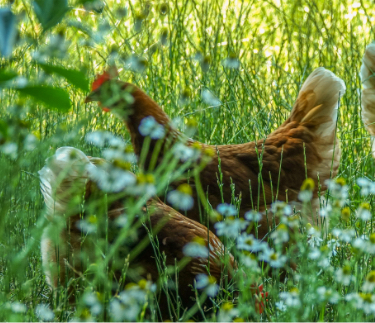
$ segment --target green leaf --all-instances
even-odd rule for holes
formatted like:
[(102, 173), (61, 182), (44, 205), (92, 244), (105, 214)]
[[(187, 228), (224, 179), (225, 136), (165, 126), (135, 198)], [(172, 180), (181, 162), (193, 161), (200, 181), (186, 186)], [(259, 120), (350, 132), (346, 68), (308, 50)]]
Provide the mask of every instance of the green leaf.
[(13, 71), (8, 71), (0, 70), (0, 83), (9, 81), (10, 80), (16, 77), (17, 77), (17, 73)]
[(43, 103), (50, 107), (58, 110), (62, 112), (66, 112), (70, 109), (71, 103), (69, 96), (67, 92), (60, 88), (56, 88), (47, 86), (34, 85), (36, 86), (27, 86), (23, 88), (18, 88), (16, 89), (21, 95), (30, 96), (34, 99)]
[(63, 77), (70, 83), (76, 87), (81, 89), (86, 92), (90, 91), (89, 90), (89, 83), (85, 76), (85, 74), (78, 70), (68, 69), (59, 66), (55, 66), (46, 64), (39, 64), (40, 67), (47, 73), (52, 74), (54, 73), (59, 75)]
[(54, 26), (58, 24), (62, 19), (65, 14), (69, 9), (68, 7), (67, 0), (34, 0), (33, 5), (34, 11), (36, 15), (44, 30), (45, 31)]

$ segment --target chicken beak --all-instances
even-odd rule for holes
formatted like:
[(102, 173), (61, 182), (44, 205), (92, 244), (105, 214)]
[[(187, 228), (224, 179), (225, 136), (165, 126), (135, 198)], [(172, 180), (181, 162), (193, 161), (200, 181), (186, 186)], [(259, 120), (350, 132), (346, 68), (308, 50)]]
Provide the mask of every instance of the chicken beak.
[(93, 91), (86, 97), (85, 102), (86, 103), (97, 101), (99, 101), (99, 105), (105, 113), (110, 111), (110, 109), (106, 107), (102, 107), (101, 102), (99, 100), (99, 92), (100, 91), (96, 90), (94, 91)]
[(93, 91), (86, 97), (85, 102), (86, 103), (97, 101), (100, 101), (99, 97), (99, 93), (100, 94), (98, 90), (94, 90), (96, 91)]

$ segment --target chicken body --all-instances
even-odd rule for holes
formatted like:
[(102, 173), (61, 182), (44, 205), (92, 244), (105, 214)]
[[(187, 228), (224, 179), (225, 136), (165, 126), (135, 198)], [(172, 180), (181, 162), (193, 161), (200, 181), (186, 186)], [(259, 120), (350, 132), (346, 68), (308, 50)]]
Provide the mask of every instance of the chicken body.
[(375, 79), (374, 75), (375, 71), (375, 43), (371, 43), (366, 49), (362, 61), (362, 65), (360, 71), (360, 76), (363, 84), (362, 97), (362, 119), (368, 131), (372, 137), (372, 152), (374, 159), (375, 157), (375, 96)]
[[(318, 189), (323, 193), (326, 189), (325, 181), (337, 175), (340, 159), (340, 143), (336, 136), (337, 111), (340, 97), (345, 94), (345, 83), (331, 72), (323, 68), (317, 68), (306, 80), (302, 87), (289, 117), (278, 129), (262, 140), (241, 144), (212, 146), (201, 144), (202, 149), (211, 149), (215, 151), (213, 158), (200, 173), (200, 181), (207, 192), (208, 200), (214, 208), (222, 202), (220, 189), (217, 182), (219, 172), (223, 173), (223, 195), (225, 202), (230, 202), (232, 195), (231, 183), (235, 184), (235, 195), (241, 195), (240, 216), (250, 209), (267, 210), (273, 201), (296, 201), (302, 183), (308, 176), (315, 181), (313, 208), (319, 208)], [(165, 146), (184, 136), (172, 126), (169, 118), (154, 101), (136, 86), (107, 77), (101, 84), (97, 82), (93, 91), (87, 98), (86, 102), (101, 101), (105, 98), (113, 96), (113, 84), (132, 95), (132, 99), (130, 103), (120, 99), (106, 107), (123, 117), (131, 136), (135, 152), (139, 155), (145, 138), (139, 131), (140, 122), (146, 117), (151, 116), (166, 129)], [(258, 233), (261, 238), (269, 231), (269, 225), (272, 221), (270, 213), (267, 218), (263, 216)], [(195, 194), (195, 207), (186, 214), (198, 222), (198, 212), (197, 194)], [(158, 140), (152, 140), (147, 161), (150, 157)], [(308, 221), (315, 224), (314, 211)], [(190, 146), (195, 142), (188, 138), (186, 145)], [(189, 184), (195, 186), (195, 180), (190, 177)], [(163, 160), (163, 149), (159, 155), (159, 161)], [(186, 180), (173, 183), (175, 186)], [(221, 169), (219, 170), (219, 158)]]
[[(169, 297), (182, 304), (182, 308), (191, 307), (195, 302), (192, 287), (197, 274), (204, 274), (214, 276), (219, 285), (224, 280), (231, 281), (233, 272), (236, 267), (233, 256), (224, 252), (224, 247), (220, 240), (204, 226), (184, 216), (167, 205), (156, 199), (151, 199), (143, 206), (143, 211), (146, 216), (144, 226), (140, 226), (137, 231), (137, 237), (131, 241), (124, 242), (120, 254), (118, 264), (113, 264), (115, 280), (121, 279), (123, 266), (131, 251), (143, 240), (149, 241), (136, 257), (130, 257), (130, 266), (126, 277), (132, 277), (131, 270), (135, 281), (141, 278), (150, 279), (154, 282), (159, 280), (158, 257), (150, 240), (158, 241), (158, 251), (166, 256), (166, 266), (178, 267), (178, 289), (179, 299), (176, 299), (176, 291), (171, 291)], [(66, 287), (70, 278), (79, 272), (80, 276), (95, 259), (95, 253), (86, 236), (79, 228), (79, 222), (91, 211), (79, 210), (81, 204), (93, 202), (98, 198), (98, 186), (90, 179), (89, 172), (105, 161), (98, 158), (87, 157), (82, 151), (71, 147), (62, 147), (57, 150), (55, 154), (47, 160), (46, 165), (39, 173), (41, 182), (41, 188), (46, 206), (46, 215), (50, 222), (44, 231), (41, 243), (42, 261), (47, 280), (52, 289), (61, 286)], [(103, 211), (102, 204), (96, 209), (98, 217), (108, 218), (108, 229), (105, 233), (108, 237), (109, 243), (114, 243), (120, 234), (121, 228), (115, 227), (116, 219), (124, 215), (126, 196), (110, 201)], [(198, 238), (205, 243), (208, 251), (207, 257), (188, 258), (184, 255), (183, 250), (186, 245)], [(177, 319), (176, 313), (170, 310), (164, 292), (159, 296), (159, 305), (162, 318)], [(228, 265), (224, 266), (223, 257), (227, 257)], [(74, 298), (74, 288), (69, 287), (70, 292)], [(180, 268), (182, 260), (189, 260)]]

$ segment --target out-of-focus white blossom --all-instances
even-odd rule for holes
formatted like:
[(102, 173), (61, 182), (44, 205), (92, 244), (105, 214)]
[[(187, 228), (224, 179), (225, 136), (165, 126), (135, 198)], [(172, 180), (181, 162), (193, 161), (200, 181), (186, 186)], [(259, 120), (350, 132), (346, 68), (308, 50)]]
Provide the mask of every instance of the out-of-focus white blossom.
[(149, 136), (153, 139), (160, 139), (164, 137), (165, 135), (165, 131), (164, 126), (158, 123), (157, 122), (153, 116), (150, 116), (143, 118), (139, 126), (139, 130), (142, 135), (145, 136)]
[(228, 302), (226, 302), (221, 306), (217, 317), (217, 321), (220, 322), (232, 322), (233, 320), (239, 313), (238, 309), (235, 308), (232, 303)]
[(350, 265), (346, 264), (341, 268), (337, 269), (334, 276), (334, 279), (345, 286), (349, 286), (351, 282), (355, 282), (355, 278), (352, 274), (351, 276), (351, 270)]
[(287, 256), (283, 255), (268, 247), (264, 248), (259, 256), (259, 260), (263, 261), (268, 262), (271, 267), (276, 268), (280, 268), (284, 266), (287, 260)]
[(243, 219), (239, 218), (234, 218), (236, 219), (226, 219), (225, 221), (217, 222), (214, 226), (216, 230), (216, 234), (219, 236), (225, 236), (229, 238), (235, 238), (248, 226), (248, 222)]
[(283, 223), (281, 223), (276, 227), (275, 231), (271, 233), (270, 237), (273, 239), (276, 244), (281, 244), (289, 241), (289, 235), (287, 226)]
[(371, 194), (375, 194), (375, 182), (373, 182), (366, 178), (359, 178), (357, 179), (357, 183), (361, 188), (361, 192), (360, 192), (362, 196), (367, 196)]
[(194, 200), (192, 196), (192, 190), (189, 184), (185, 183), (186, 184), (181, 184), (177, 189), (168, 193), (167, 198), (168, 202), (170, 203), (176, 208), (184, 211), (189, 210), (193, 207), (194, 203)]
[(202, 101), (208, 105), (213, 106), (211, 107), (216, 107), (222, 105), (222, 102), (213, 94), (207, 89), (202, 89), (201, 95), (202, 97)]
[(262, 214), (259, 212), (252, 210), (247, 212), (246, 212), (244, 216), (245, 219), (250, 222), (259, 222), (262, 218)]
[(237, 210), (233, 205), (225, 203), (221, 204), (220, 203), (217, 207), (217, 211), (222, 215), (225, 217), (229, 217), (237, 215), (238, 211)]
[(333, 304), (337, 304), (340, 299), (340, 296), (337, 291), (335, 291), (331, 288), (327, 288), (324, 286), (320, 286), (322, 287), (317, 288), (316, 293), (317, 291), (318, 298), (320, 302), (329, 302)]
[(301, 305), (300, 297), (299, 296), (299, 292), (297, 288), (293, 288), (290, 292), (281, 292), (279, 295), (280, 299), (282, 300), (286, 307), (293, 308), (299, 308)]
[(35, 309), (35, 313), (38, 318), (42, 321), (51, 321), (53, 320), (55, 316), (53, 311), (51, 310), (47, 304), (38, 304), (36, 308)]
[(217, 294), (219, 290), (219, 286), (217, 285), (215, 277), (211, 276), (208, 276), (204, 274), (198, 274), (196, 277), (196, 288), (199, 289), (204, 289), (204, 290), (208, 296), (213, 297)]
[(366, 314), (370, 314), (374, 315), (375, 313), (375, 294), (367, 293), (350, 293), (345, 296), (345, 299), (349, 302), (357, 309), (361, 310)]
[(197, 238), (187, 244), (183, 247), (183, 252), (185, 256), (196, 258), (208, 258), (209, 252), (204, 240), (199, 238)]
[(257, 239), (251, 234), (251, 235), (244, 233), (242, 233), (237, 239), (237, 249), (242, 250), (244, 250), (252, 252), (257, 252), (263, 250), (266, 246), (268, 244)]

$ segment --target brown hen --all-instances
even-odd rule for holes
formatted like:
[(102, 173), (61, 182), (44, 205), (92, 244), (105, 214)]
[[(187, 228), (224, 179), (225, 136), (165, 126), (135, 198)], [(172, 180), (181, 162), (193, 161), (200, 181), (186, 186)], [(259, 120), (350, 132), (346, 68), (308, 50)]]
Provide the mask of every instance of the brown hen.
[[(100, 245), (93, 248), (80, 221), (87, 219), (90, 214), (95, 214), (103, 224), (109, 219), (108, 229), (103, 232), (111, 246), (121, 234), (121, 228), (116, 226), (116, 220), (125, 215), (124, 205), (128, 196), (125, 188), (120, 192), (116, 192), (114, 200), (109, 193), (107, 198), (108, 206), (103, 207), (102, 203), (95, 204), (103, 195), (96, 181), (91, 180), (90, 173), (96, 171), (105, 161), (101, 159), (88, 157), (80, 150), (70, 147), (63, 147), (58, 149), (54, 155), (47, 160), (46, 165), (40, 172), (41, 188), (46, 205), (46, 215), (50, 223), (44, 231), (41, 242), (42, 260), (47, 281), (52, 288), (67, 287), (71, 295), (70, 299), (74, 299), (74, 289), (67, 280), (77, 275), (83, 277), (83, 273), (95, 259), (95, 250), (101, 249)], [(179, 299), (175, 299), (176, 291), (171, 290), (169, 297), (182, 304), (182, 310), (195, 304), (195, 296), (192, 289), (197, 274), (204, 274), (213, 276), (219, 285), (225, 280), (229, 283), (236, 268), (233, 256), (224, 252), (224, 246), (218, 238), (204, 226), (184, 216), (167, 205), (156, 199), (150, 199), (143, 206), (145, 218), (138, 227), (135, 238), (122, 241), (119, 253), (110, 263), (115, 280), (119, 280), (123, 275), (122, 271), (126, 258), (130, 261), (129, 269), (126, 273), (127, 281), (143, 278), (158, 282), (159, 276), (158, 266), (164, 265), (156, 253), (155, 248), (166, 258), (165, 264), (173, 268), (177, 265)], [(185, 246), (192, 242), (204, 244), (207, 251), (207, 257), (187, 257), (184, 253)], [(175, 319), (179, 318), (170, 307), (165, 293), (161, 291), (158, 303), (162, 318)], [(101, 263), (108, 257), (104, 250), (99, 250), (104, 254)], [(175, 274), (171, 272), (172, 284), (175, 279)], [(94, 209), (89, 205), (94, 202)], [(130, 172), (129, 176), (136, 176)], [(135, 226), (137, 221), (133, 220)]]
[[(308, 177), (312, 178), (316, 183), (313, 198), (311, 217), (307, 220), (312, 223), (316, 221), (314, 213), (319, 208), (318, 191), (322, 193), (327, 189), (325, 181), (337, 174), (340, 160), (340, 145), (336, 135), (337, 111), (340, 97), (346, 92), (344, 82), (333, 73), (321, 67), (315, 70), (306, 80), (301, 89), (288, 119), (276, 130), (263, 140), (241, 144), (212, 146), (199, 144), (203, 150), (215, 150), (214, 157), (199, 174), (203, 189), (207, 189), (208, 202), (215, 208), (221, 201), (221, 193), (217, 180), (219, 172), (219, 156), (223, 178), (223, 198), (228, 203), (232, 196), (231, 182), (235, 184), (235, 194), (241, 195), (240, 215), (253, 208), (266, 211), (274, 200), (289, 201), (297, 201), (299, 191), (304, 180)], [(140, 154), (145, 138), (139, 130), (140, 124), (145, 117), (151, 116), (165, 128), (164, 148), (160, 149), (158, 162), (162, 160), (164, 154), (178, 138), (184, 140), (184, 136), (172, 125), (166, 113), (146, 94), (134, 85), (117, 80), (113, 73), (106, 72), (95, 80), (91, 94), (87, 97), (86, 102), (98, 101), (109, 110), (123, 118), (130, 132), (136, 154)], [(258, 231), (259, 237), (263, 237), (269, 230), (272, 215), (268, 212), (268, 217), (263, 217)], [(186, 214), (197, 222), (199, 213), (197, 199), (197, 194), (195, 194), (195, 207)], [(149, 154), (145, 161), (150, 161), (158, 140), (153, 138), (150, 145)], [(191, 146), (195, 141), (186, 138), (186, 145)], [(189, 178), (189, 184), (194, 186), (194, 178)]]

